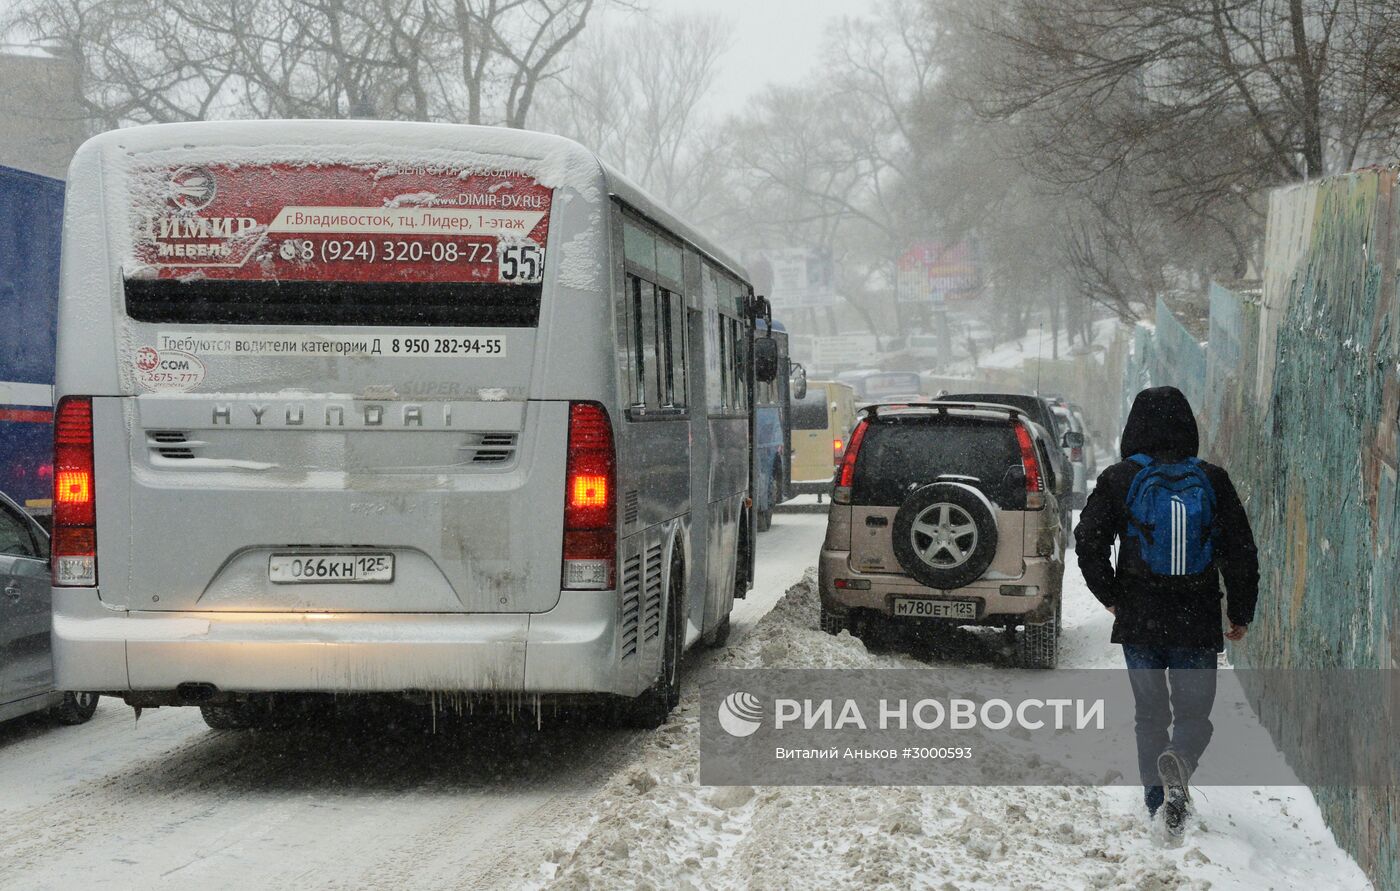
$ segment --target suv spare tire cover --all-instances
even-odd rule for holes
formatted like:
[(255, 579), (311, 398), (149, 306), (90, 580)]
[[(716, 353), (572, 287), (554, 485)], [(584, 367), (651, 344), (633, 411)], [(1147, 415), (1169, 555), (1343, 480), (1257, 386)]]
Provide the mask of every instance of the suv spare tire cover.
[(922, 486), (910, 494), (897, 513), (893, 525), (893, 549), (900, 566), (912, 577), (927, 586), (946, 590), (960, 587), (980, 578), (993, 561), (998, 542), (996, 518), (991, 503), (982, 492), (967, 484), (944, 481)]

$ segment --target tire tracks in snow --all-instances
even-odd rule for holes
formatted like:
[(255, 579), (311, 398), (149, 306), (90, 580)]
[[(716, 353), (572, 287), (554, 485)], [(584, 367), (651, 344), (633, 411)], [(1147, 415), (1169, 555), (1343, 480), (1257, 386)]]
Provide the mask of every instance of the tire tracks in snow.
[[(502, 887), (535, 877), (545, 855), (583, 837), (599, 816), (597, 793), (636, 762), (655, 734), (569, 726), (515, 727), (475, 722), (425, 735), (367, 722), (348, 734), (332, 729), (251, 732), (209, 731), (192, 708), (149, 711), (135, 724), (121, 704), (106, 700), (88, 727), (58, 728), (25, 723), (0, 730), (0, 888), (257, 887)], [(733, 641), (741, 640), (818, 553), (825, 518), (783, 516), (760, 541), (759, 579), (749, 599), (735, 603)], [(687, 661), (686, 682), (692, 689), (716, 657), (703, 651)]]

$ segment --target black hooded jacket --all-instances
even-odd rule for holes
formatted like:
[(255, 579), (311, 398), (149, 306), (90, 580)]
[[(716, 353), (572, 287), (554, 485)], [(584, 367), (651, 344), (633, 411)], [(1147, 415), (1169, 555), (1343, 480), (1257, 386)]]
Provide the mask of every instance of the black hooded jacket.
[[(1223, 468), (1201, 462), (1216, 494), (1214, 561), (1202, 574), (1184, 576), (1154, 576), (1139, 555), (1135, 540), (1125, 537), (1128, 490), (1141, 467), (1126, 459), (1140, 453), (1160, 459), (1177, 460), (1196, 455), (1199, 447), (1198, 429), (1188, 401), (1176, 387), (1156, 387), (1138, 393), (1122, 434), (1120, 452), (1123, 460), (1105, 469), (1099, 476), (1075, 530), (1078, 565), (1092, 593), (1106, 606), (1116, 608), (1112, 639), (1113, 643), (1168, 647), (1223, 648), (1220, 577), (1224, 578), (1227, 595), (1227, 615), (1232, 624), (1247, 625), (1253, 620), (1258, 588), (1257, 552), (1249, 522), (1233, 484)], [(1111, 561), (1114, 539), (1121, 539), (1116, 568)]]

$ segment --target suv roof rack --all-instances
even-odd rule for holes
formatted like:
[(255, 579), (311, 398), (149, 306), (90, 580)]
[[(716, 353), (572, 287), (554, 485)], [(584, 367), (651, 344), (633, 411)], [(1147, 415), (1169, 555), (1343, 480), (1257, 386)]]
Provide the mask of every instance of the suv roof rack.
[(950, 410), (995, 413), (1004, 413), (1011, 418), (1028, 418), (1027, 413), (1017, 407), (993, 403), (973, 402), (930, 401), (932, 402), (880, 402), (869, 404), (859, 409), (857, 413), (864, 413), (870, 419), (878, 419), (882, 410), (912, 411), (926, 411), (938, 414), (947, 414)]

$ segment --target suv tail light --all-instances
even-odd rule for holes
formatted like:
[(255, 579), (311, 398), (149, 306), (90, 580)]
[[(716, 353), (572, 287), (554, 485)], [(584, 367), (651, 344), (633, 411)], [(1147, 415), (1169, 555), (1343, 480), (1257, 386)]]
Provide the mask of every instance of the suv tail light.
[(612, 587), (615, 575), (616, 523), (615, 501), (616, 477), (612, 428), (605, 409), (600, 404), (589, 402), (570, 403), (561, 584), (564, 589), (583, 590), (603, 590)]
[(68, 396), (61, 399), (55, 412), (54, 429), (54, 447), (51, 563), (52, 581), (55, 586), (95, 586), (97, 581), (95, 535), (95, 485), (94, 474), (92, 405), (90, 397)]
[(1072, 461), (1079, 462), (1083, 460), (1083, 447), (1075, 447), (1070, 450), (1070, 457)]
[(853, 484), (854, 471), (859, 449), (869, 422), (863, 419), (857, 425), (851, 435), (839, 464), (832, 499), (833, 503), (850, 504), (851, 488)]
[(1026, 510), (1036, 510), (1044, 507), (1044, 480), (1032, 435), (1026, 425), (1020, 422), (1013, 424), (1021, 455), (1022, 468), (1025, 476), (1026, 498)]

